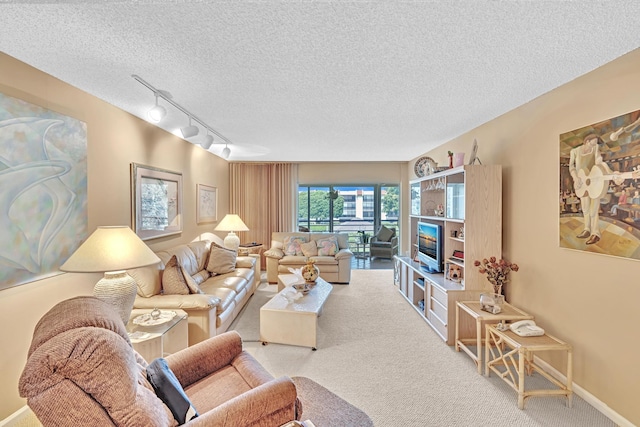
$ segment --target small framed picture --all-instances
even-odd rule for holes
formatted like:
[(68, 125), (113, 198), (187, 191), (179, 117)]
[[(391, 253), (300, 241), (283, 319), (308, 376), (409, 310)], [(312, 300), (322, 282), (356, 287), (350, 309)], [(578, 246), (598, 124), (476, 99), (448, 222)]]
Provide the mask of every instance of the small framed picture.
[(202, 184), (197, 184), (197, 193), (196, 220), (197, 224), (217, 222), (217, 189), (218, 188)]

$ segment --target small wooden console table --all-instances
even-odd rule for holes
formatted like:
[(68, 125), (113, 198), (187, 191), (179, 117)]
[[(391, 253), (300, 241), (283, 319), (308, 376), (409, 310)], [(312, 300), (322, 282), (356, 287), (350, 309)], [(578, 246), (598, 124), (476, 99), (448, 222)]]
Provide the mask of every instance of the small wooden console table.
[[(505, 302), (502, 307), (501, 313), (493, 314), (482, 310), (481, 305), (479, 301), (462, 301), (457, 303), (456, 312), (455, 348), (458, 353), (461, 349), (465, 352), (474, 360), (477, 365), (478, 374), (482, 374), (483, 367), (483, 353), (482, 348), (483, 328), (482, 330), (483, 323), (497, 323), (507, 321), (516, 321), (530, 319), (535, 317)], [(470, 338), (465, 339), (461, 338), (460, 325), (461, 321), (460, 317), (461, 311), (475, 319), (476, 323), (476, 335), (475, 340)], [(467, 346), (476, 344), (476, 354)]]
[[(518, 407), (524, 410), (524, 402), (526, 398), (533, 396), (566, 396), (568, 408), (572, 406), (572, 346), (556, 338), (546, 334), (541, 336), (529, 337), (521, 337), (509, 330), (500, 332), (495, 325), (486, 324), (485, 358), (486, 362), (485, 376), (490, 376), (491, 370), (495, 373), (514, 389), (518, 394)], [(539, 351), (567, 351), (567, 371), (565, 384), (553, 377), (534, 363), (533, 354)], [(558, 387), (558, 389), (551, 389), (525, 390), (525, 370), (527, 375), (531, 375), (534, 370)], [(497, 366), (503, 366), (502, 370)]]

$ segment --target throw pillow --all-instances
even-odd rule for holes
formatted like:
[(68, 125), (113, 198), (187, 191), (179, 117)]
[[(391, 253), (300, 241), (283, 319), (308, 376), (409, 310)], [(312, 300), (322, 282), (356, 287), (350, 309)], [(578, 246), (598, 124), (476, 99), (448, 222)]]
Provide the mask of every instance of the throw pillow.
[(199, 415), (191, 403), (175, 375), (168, 366), (165, 359), (159, 358), (152, 361), (147, 368), (147, 377), (153, 388), (156, 394), (170, 409), (176, 421), (181, 425), (195, 418)]
[(229, 273), (235, 270), (236, 261), (237, 255), (236, 251), (222, 247), (212, 242), (210, 250), (209, 259), (207, 265), (207, 270), (213, 274), (222, 274)]
[(308, 257), (317, 256), (318, 254), (318, 249), (316, 243), (316, 241), (312, 240), (312, 241), (305, 243), (301, 244), (301, 249), (304, 256)]
[(376, 236), (377, 240), (384, 242), (386, 242), (390, 241), (394, 234), (394, 231), (384, 226), (381, 226)]
[(337, 239), (336, 237), (328, 237), (330, 238), (321, 239), (317, 240), (318, 254), (320, 256), (335, 256), (339, 249)]
[(306, 243), (306, 237), (300, 236), (286, 236), (283, 243), (283, 250), (285, 255), (294, 256), (296, 255), (301, 256), (304, 254), (301, 248), (301, 244)]
[(162, 282), (163, 292), (166, 294), (173, 294), (186, 295), (190, 293), (189, 288), (185, 280), (182, 270), (177, 261), (177, 257), (173, 255), (166, 265), (162, 277)]

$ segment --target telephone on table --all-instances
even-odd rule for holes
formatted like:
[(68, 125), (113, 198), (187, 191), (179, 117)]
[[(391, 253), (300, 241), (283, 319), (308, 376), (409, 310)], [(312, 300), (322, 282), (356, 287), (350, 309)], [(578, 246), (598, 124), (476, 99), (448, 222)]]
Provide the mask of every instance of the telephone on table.
[(520, 336), (526, 337), (529, 336), (541, 336), (545, 334), (544, 330), (535, 324), (534, 320), (523, 320), (514, 323), (510, 325), (510, 329), (515, 333)]

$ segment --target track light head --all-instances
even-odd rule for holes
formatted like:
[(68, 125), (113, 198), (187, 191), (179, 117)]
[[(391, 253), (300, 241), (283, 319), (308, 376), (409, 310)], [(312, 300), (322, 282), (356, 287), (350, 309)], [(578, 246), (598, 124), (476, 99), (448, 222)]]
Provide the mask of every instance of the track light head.
[(189, 125), (184, 127), (180, 127), (180, 131), (184, 139), (190, 138), (194, 136), (198, 135), (199, 131), (198, 127), (194, 125), (191, 125), (191, 117), (189, 117)]
[(201, 144), (202, 147), (206, 150), (208, 150), (211, 146), (213, 143), (214, 139), (212, 135), (207, 134), (204, 141)]
[(158, 104), (158, 95), (156, 94), (155, 106), (149, 110), (147, 114), (149, 119), (153, 122), (156, 123), (160, 122), (165, 116), (166, 114), (166, 109), (162, 106)]
[(165, 108), (161, 106), (156, 104), (153, 108), (148, 111), (148, 118), (152, 121), (156, 123), (160, 122), (165, 116), (166, 114), (166, 110)]
[(225, 160), (229, 158), (230, 154), (230, 150), (228, 146), (226, 144), (225, 147), (222, 151), (221, 155)]

